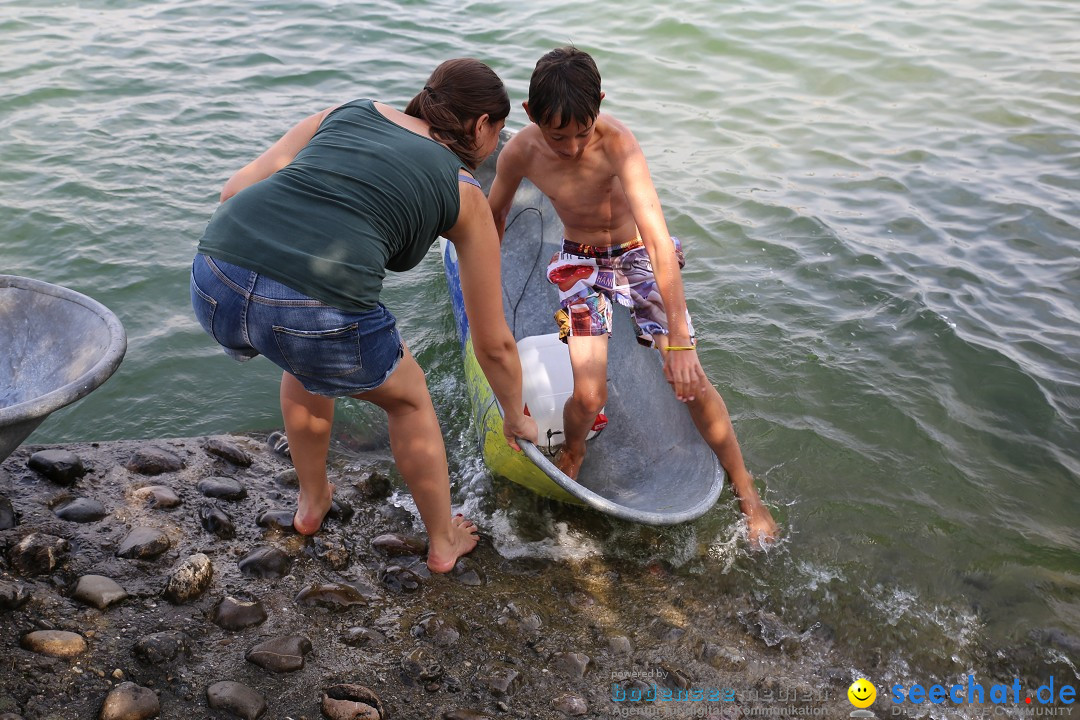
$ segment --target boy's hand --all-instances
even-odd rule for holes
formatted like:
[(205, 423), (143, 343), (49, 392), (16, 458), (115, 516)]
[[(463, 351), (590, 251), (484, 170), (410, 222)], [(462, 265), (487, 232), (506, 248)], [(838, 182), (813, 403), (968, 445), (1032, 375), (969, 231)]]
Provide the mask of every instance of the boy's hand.
[(538, 435), (538, 428), (534, 419), (530, 416), (521, 414), (516, 418), (504, 417), (503, 432), (509, 445), (516, 451), (520, 451), (521, 449), (517, 442), (517, 437), (533, 443), (537, 443)]
[(695, 350), (686, 350), (682, 351), (667, 351), (664, 366), (664, 373), (667, 380), (672, 386), (677, 398), (683, 402), (693, 401), (704, 388), (708, 381)]

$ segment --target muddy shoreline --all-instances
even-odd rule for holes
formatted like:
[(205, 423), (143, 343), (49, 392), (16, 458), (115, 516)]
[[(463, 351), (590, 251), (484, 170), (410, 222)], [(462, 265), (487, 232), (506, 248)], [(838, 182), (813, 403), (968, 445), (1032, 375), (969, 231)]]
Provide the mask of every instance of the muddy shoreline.
[[(295, 475), (288, 460), (272, 452), (263, 434), (20, 447), (0, 469), (0, 718), (282, 718), (357, 717), (356, 705), (322, 704), (328, 688), (346, 683), (371, 689), (368, 707), (386, 718), (753, 717), (765, 708), (805, 708), (803, 716), (844, 717), (851, 711), (845, 691), (853, 679), (849, 665), (830, 651), (828, 639), (777, 633), (777, 619), (754, 607), (753, 599), (720, 592), (708, 598), (659, 566), (637, 567), (600, 558), (578, 561), (502, 558), (487, 539), (448, 576), (431, 576), (423, 562), (423, 530), (415, 516), (393, 500), (401, 482), (382, 452), (331, 457), (331, 476), (338, 486), (339, 511), (313, 539), (299, 536), (287, 526), (295, 501)], [(634, 692), (660, 692), (654, 703), (634, 702)]]

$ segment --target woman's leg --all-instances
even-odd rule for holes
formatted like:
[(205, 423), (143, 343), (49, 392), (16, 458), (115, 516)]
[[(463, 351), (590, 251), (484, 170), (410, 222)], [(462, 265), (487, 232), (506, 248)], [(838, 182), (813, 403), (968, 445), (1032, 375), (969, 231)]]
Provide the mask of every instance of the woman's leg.
[(398, 366), (387, 380), (375, 390), (353, 396), (377, 404), (388, 413), (391, 448), (398, 468), (414, 499), (429, 536), (428, 567), (435, 572), (447, 572), (453, 568), (458, 558), (472, 550), (477, 542), (476, 525), (461, 517), (451, 517), (450, 494), (447, 459), (441, 431), (427, 387), (423, 371), (405, 347), (404, 355)]
[(330, 508), (334, 486), (327, 481), (326, 466), (334, 409), (334, 399), (311, 393), (290, 373), (283, 372), (280, 390), (280, 401), (285, 428), (293, 463), (297, 472), (300, 488), (298, 506), (293, 523), (295, 529), (301, 534), (310, 535), (318, 531), (324, 517)]

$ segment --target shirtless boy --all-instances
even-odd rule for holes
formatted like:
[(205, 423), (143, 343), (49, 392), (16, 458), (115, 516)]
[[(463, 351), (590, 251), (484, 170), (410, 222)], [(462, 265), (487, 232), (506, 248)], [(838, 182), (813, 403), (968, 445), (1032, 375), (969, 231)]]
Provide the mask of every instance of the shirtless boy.
[(564, 407), (564, 445), (556, 461), (565, 474), (576, 478), (586, 454), (585, 439), (597, 413), (605, 406), (608, 350), (612, 301), (632, 307), (640, 343), (658, 348), (664, 357), (664, 372), (677, 397), (687, 405), (697, 429), (715, 453), (730, 478), (754, 546), (774, 541), (779, 529), (761, 499), (746, 468), (725, 403), (706, 376), (697, 355), (681, 279), (682, 254), (677, 240), (670, 237), (643, 153), (629, 129), (612, 116), (598, 112), (603, 96), (598, 69), (590, 55), (571, 46), (549, 52), (537, 62), (524, 108), (532, 123), (514, 136), (501, 151), (489, 199), (501, 239), (516, 190), (525, 177), (550, 199), (565, 227), (563, 246), (548, 265), (548, 278), (559, 288), (560, 308), (556, 315), (562, 338), (567, 342), (574, 376), (574, 390)]

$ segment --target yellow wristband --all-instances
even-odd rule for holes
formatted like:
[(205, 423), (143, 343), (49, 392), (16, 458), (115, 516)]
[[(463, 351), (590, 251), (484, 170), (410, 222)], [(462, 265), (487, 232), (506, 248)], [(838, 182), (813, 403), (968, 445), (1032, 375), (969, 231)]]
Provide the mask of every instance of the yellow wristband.
[(696, 350), (696, 346), (669, 346), (665, 350), (672, 351), (681, 351)]

